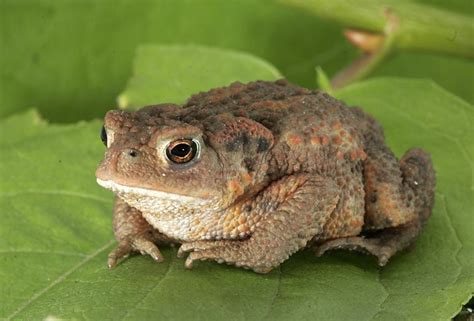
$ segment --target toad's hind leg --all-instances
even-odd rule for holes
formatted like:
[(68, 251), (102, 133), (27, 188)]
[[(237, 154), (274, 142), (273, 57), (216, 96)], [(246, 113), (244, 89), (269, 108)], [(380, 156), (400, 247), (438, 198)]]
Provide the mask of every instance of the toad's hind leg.
[(347, 249), (370, 253), (376, 256), (381, 266), (385, 265), (391, 256), (410, 245), (419, 234), (424, 224), (430, 216), (434, 201), (435, 175), (429, 154), (420, 149), (410, 149), (398, 163), (395, 156), (382, 144), (380, 149), (367, 150), (368, 157), (364, 167), (366, 213), (363, 236), (357, 236), (330, 240), (316, 249), (316, 254), (321, 255), (326, 251), (332, 249)]

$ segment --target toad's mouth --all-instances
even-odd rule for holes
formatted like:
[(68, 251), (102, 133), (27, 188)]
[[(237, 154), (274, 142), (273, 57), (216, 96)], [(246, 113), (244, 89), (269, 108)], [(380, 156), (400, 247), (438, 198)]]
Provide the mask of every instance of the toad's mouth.
[(122, 185), (110, 180), (102, 180), (97, 177), (97, 183), (101, 186), (105, 188), (110, 190), (119, 195), (136, 195), (158, 199), (171, 201), (182, 202), (194, 202), (199, 201), (203, 202), (206, 201), (204, 198), (193, 197), (177, 194), (137, 187)]

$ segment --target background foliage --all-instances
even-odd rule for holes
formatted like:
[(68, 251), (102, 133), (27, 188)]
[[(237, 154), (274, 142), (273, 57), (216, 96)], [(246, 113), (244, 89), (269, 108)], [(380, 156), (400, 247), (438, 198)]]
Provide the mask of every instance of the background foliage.
[[(95, 184), (94, 169), (104, 152), (98, 136), (101, 120), (83, 121), (102, 117), (105, 111), (118, 105), (135, 106), (158, 101), (182, 101), (193, 92), (228, 83), (232, 80), (273, 79), (281, 75), (310, 88), (316, 87), (314, 68), (319, 65), (330, 75), (351, 62), (358, 53), (343, 40), (339, 26), (274, 1), (220, 1), (216, 0), (186, 1), (1, 0), (0, 7), (0, 118), (0, 219), (0, 318), (34, 320), (53, 316), (66, 319), (114, 319), (141, 320), (148, 319), (313, 320), (316, 316), (324, 320), (447, 320), (458, 312), (474, 291), (473, 187), (473, 100), (474, 65), (472, 61), (423, 53), (397, 53), (378, 68), (373, 76), (398, 76), (356, 83), (335, 94), (349, 103), (359, 105), (377, 118), (384, 126), (389, 144), (399, 156), (410, 146), (421, 146), (432, 152), (438, 176), (436, 207), (432, 218), (413, 251), (398, 255), (385, 269), (378, 269), (372, 258), (356, 254), (332, 252), (317, 260), (310, 252), (299, 253), (269, 275), (259, 275), (238, 269), (204, 262), (187, 272), (173, 249), (163, 250), (167, 261), (158, 265), (146, 257), (134, 257), (110, 272), (105, 266), (106, 256), (114, 245), (111, 224), (112, 195)], [(427, 0), (422, 2), (473, 15), (474, 8), (468, 0), (444, 1)], [(409, 80), (400, 78), (432, 78), (432, 80)]]
[[(210, 0), (140, 0), (136, 1), (122, 0), (71, 0), (67, 1), (49, 0), (1, 0), (0, 5), (0, 64), (2, 68), (0, 80), (0, 115), (4, 116), (32, 107), (37, 107), (43, 116), (50, 120), (58, 122), (70, 122), (102, 116), (104, 112), (114, 106), (117, 95), (125, 86), (131, 70), (132, 58), (137, 45), (147, 43), (195, 43), (250, 52), (272, 63), (292, 82), (311, 87), (315, 86), (314, 67), (320, 64), (327, 73), (332, 74), (349, 63), (358, 53), (343, 39), (341, 30), (338, 25), (319, 19), (308, 13), (282, 4), (273, 0), (252, 0), (232, 1)], [(431, 78), (441, 85), (470, 102), (474, 101), (472, 86), (474, 79), (474, 66), (472, 62), (456, 58), (419, 53), (402, 53), (395, 56), (377, 70), (375, 75)], [(473, 14), (474, 8), (470, 0), (437, 1), (425, 0), (458, 12)]]

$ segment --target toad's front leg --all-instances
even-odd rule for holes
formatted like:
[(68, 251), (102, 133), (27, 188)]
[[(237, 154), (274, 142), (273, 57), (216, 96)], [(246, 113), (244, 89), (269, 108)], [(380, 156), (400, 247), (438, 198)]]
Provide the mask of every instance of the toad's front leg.
[(150, 255), (155, 261), (160, 262), (164, 259), (157, 246), (156, 243), (169, 243), (170, 241), (167, 237), (160, 233), (150, 225), (143, 217), (140, 211), (130, 206), (116, 196), (114, 211), (114, 217), (113, 224), (115, 237), (119, 244), (108, 256), (108, 266), (111, 268), (115, 267), (120, 259), (125, 258), (132, 252), (138, 252)]
[(185, 264), (190, 269), (194, 260), (212, 260), (249, 268), (257, 272), (264, 273), (268, 272), (286, 260), (289, 256), (305, 246), (314, 236), (320, 233), (327, 219), (336, 207), (339, 199), (339, 189), (331, 180), (307, 174), (300, 174), (285, 177), (274, 183), (264, 190), (256, 199), (253, 209), (262, 219), (256, 224), (254, 233), (247, 239), (241, 240), (198, 241), (183, 244), (180, 249), (178, 255), (183, 256), (185, 252), (190, 252)]

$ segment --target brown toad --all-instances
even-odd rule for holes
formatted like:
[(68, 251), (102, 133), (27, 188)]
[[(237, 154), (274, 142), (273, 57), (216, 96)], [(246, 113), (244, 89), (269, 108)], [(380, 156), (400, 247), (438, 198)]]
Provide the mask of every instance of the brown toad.
[(105, 158), (96, 173), (98, 183), (116, 193), (113, 227), (119, 246), (109, 254), (109, 267), (115, 266), (118, 260), (135, 251), (150, 255), (157, 261), (164, 260), (156, 244), (163, 243), (181, 243), (179, 257), (189, 252), (185, 265), (191, 268), (194, 260), (213, 260), (252, 269), (257, 272), (268, 272), (301, 248), (313, 246), (319, 256), (329, 249), (340, 248), (363, 251), (377, 256), (380, 265), (384, 265), (390, 257), (413, 242), (430, 216), (433, 204), (435, 176), (429, 154), (420, 149), (411, 149), (398, 161), (385, 143), (382, 129), (376, 121), (358, 108), (352, 108), (322, 92), (305, 89), (280, 80), (276, 82), (259, 81), (247, 84), (236, 83), (192, 96), (184, 106), (165, 104), (145, 107), (135, 112), (113, 110), (106, 114), (102, 138), (107, 147)]

